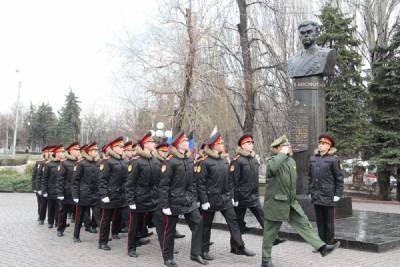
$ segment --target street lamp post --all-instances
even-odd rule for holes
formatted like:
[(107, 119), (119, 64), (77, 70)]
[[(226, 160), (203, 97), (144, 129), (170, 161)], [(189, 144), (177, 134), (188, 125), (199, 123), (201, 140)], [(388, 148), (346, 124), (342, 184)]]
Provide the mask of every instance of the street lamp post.
[[(16, 107), (15, 123), (13, 140), (12, 153), (12, 158), (15, 158), (16, 154), (16, 145), (18, 128), (19, 110), (20, 95), (21, 85), (22, 84), (21, 79), (19, 79), (18, 88), (18, 93)], [(19, 72), (20, 71), (16, 70), (17, 74), (19, 74)]]

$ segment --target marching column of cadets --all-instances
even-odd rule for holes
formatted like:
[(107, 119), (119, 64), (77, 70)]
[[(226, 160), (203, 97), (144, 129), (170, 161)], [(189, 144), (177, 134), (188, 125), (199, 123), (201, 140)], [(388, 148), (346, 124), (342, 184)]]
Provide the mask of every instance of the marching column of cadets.
[[(245, 134), (239, 139), (236, 153), (231, 162), (225, 150), (224, 143), (220, 133), (216, 133), (202, 143), (197, 153), (192, 154), (186, 133), (182, 131), (174, 135), (170, 144), (163, 140), (157, 144), (149, 131), (136, 143), (126, 142), (120, 137), (103, 146), (100, 152), (98, 146), (95, 142), (81, 146), (76, 142), (65, 148), (61, 145), (43, 146), (41, 157), (33, 167), (32, 178), (32, 189), (36, 194), (39, 225), (43, 225), (47, 215), (48, 228), (57, 227), (57, 236), (62, 237), (66, 228), (70, 226), (67, 222), (68, 214), (74, 224), (73, 241), (80, 244), (80, 231), (83, 223), (86, 231), (99, 235), (98, 248), (107, 251), (112, 249), (107, 243), (111, 240), (119, 240), (119, 233), (128, 233), (127, 255), (131, 257), (146, 256), (136, 251), (150, 242), (148, 228), (155, 227), (161, 255), (166, 266), (178, 266), (174, 260), (174, 239), (185, 237), (176, 230), (179, 215), (183, 216), (191, 231), (191, 247), (190, 260), (205, 266), (217, 256), (210, 254), (212, 221), (216, 212), (220, 212), (225, 218), (231, 237), (231, 252), (237, 255), (252, 256), (256, 254), (245, 246), (242, 235), (247, 229), (244, 220), (246, 209), (250, 210), (264, 229), (264, 236), (262, 266), (273, 266), (270, 260), (270, 246), (285, 242), (277, 236), (276, 227), (270, 235), (270, 226), (276, 223), (274, 219), (264, 215), (265, 210), (261, 208), (258, 189), (258, 171), (259, 163), (255, 155), (253, 135)], [(314, 247), (324, 255), (330, 253), (338, 244), (328, 246), (315, 235), (308, 231), (308, 235), (312, 235)], [(309, 220), (304, 216), (302, 220)]]

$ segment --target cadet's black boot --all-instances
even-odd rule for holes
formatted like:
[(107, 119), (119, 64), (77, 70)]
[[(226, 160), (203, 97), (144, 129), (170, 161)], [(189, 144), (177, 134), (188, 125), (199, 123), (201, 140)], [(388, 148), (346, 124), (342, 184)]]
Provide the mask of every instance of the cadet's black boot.
[(119, 239), (121, 238), (117, 235), (112, 235), (112, 239), (116, 239), (114, 240)]
[(176, 230), (174, 238), (177, 239), (186, 237), (185, 236), (185, 235), (180, 233), (177, 231)]
[(77, 243), (81, 243), (82, 241), (81, 242), (80, 238), (78, 238), (74, 237), (73, 240), (73, 242)]
[(111, 250), (111, 248), (106, 244), (99, 244), (99, 249), (101, 249), (107, 251)]
[(39, 222), (39, 225), (43, 225), (44, 223), (43, 219), (42, 221), (41, 219)]
[(214, 256), (213, 258), (209, 253), (210, 252), (204, 252), (202, 256), (203, 258), (204, 259), (209, 261), (214, 260)]
[(128, 229), (124, 227), (124, 229), (123, 227), (120, 231), (120, 233), (128, 233)]
[(53, 224), (49, 224), (48, 227), (49, 229), (53, 228)]
[(58, 237), (62, 237), (64, 235), (62, 231), (57, 231), (57, 235)]
[(231, 253), (238, 255), (253, 256), (254, 256), (257, 254), (249, 250), (245, 247), (241, 247), (243, 248), (231, 248)]
[(263, 259), (261, 266), (262, 267), (274, 267), (274, 266), (271, 261), (264, 261)]
[(148, 239), (141, 238), (136, 241), (136, 245), (137, 247), (145, 245), (150, 243), (150, 240)]
[(282, 239), (278, 237), (278, 238), (275, 239), (273, 243), (273, 246), (277, 245), (286, 241), (285, 239)]
[(193, 255), (190, 257), (192, 261), (195, 261), (201, 264), (202, 265), (206, 265), (209, 263), (200, 256), (193, 256)]
[(128, 252), (128, 256), (133, 257), (138, 257), (138, 256), (135, 250), (129, 250)]
[(173, 259), (167, 259), (165, 260), (164, 261), (164, 265), (168, 266), (169, 267), (176, 267), (178, 266), (174, 261)]
[(337, 241), (335, 244), (331, 245), (326, 244), (324, 245), (320, 248), (318, 250), (323, 257), (327, 256), (329, 254), (334, 251), (334, 250), (340, 246), (340, 241)]
[(95, 233), (93, 234), (98, 233), (97, 229), (95, 227), (91, 227), (93, 228), (90, 228), (90, 233)]

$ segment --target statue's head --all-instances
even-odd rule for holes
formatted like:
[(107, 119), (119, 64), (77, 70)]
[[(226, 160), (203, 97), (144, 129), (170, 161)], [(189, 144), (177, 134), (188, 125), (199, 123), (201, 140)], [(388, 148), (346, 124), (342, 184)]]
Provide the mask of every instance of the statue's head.
[(315, 42), (315, 41), (319, 34), (319, 25), (317, 22), (313, 21), (303, 21), (298, 27), (299, 37), (305, 49), (306, 49), (312, 46)]

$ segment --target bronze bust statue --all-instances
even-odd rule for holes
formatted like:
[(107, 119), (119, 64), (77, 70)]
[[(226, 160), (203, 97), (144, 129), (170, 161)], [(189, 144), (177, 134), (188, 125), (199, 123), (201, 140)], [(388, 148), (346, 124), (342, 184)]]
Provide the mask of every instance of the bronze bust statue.
[(316, 22), (310, 21), (303, 21), (298, 27), (299, 36), (304, 48), (300, 50), (297, 54), (289, 58), (288, 63), (288, 73), (290, 78), (297, 78), (313, 76), (329, 76), (334, 74), (334, 68), (336, 61), (336, 52), (332, 49), (319, 47), (315, 42), (315, 41), (319, 34), (319, 26)]

